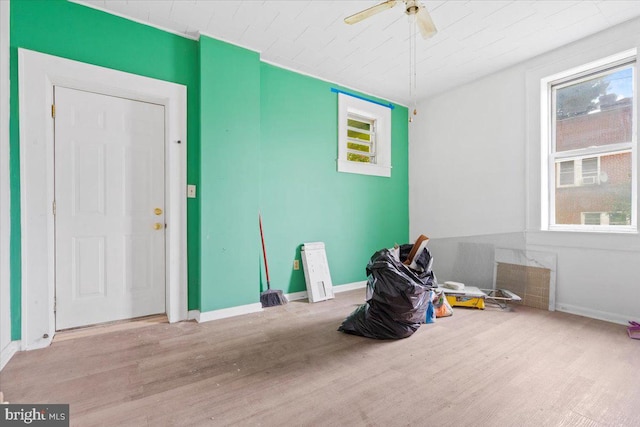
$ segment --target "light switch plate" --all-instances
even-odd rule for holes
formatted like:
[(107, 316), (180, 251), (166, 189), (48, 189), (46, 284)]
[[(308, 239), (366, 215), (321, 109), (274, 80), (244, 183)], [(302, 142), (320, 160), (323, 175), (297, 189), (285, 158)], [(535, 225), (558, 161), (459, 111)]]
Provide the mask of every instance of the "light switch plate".
[(196, 198), (196, 185), (188, 185), (187, 188), (187, 197), (190, 198)]

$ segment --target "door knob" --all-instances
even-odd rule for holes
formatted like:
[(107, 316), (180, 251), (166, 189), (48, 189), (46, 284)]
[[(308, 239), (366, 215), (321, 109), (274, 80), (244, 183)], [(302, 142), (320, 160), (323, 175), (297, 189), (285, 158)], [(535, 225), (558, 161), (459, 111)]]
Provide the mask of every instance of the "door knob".
[(160, 223), (155, 223), (153, 227), (155, 230), (159, 230), (163, 228), (162, 224)]
[(161, 215), (163, 212), (161, 208), (155, 208), (154, 211), (155, 215)]

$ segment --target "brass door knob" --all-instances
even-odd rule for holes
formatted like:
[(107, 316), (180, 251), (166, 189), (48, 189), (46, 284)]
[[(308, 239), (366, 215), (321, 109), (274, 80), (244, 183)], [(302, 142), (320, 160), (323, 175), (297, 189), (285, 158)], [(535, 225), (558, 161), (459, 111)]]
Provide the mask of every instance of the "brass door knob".
[(161, 215), (163, 212), (161, 208), (155, 208), (154, 211), (155, 215)]
[(155, 230), (159, 230), (163, 228), (163, 225), (160, 223), (155, 223), (153, 227), (154, 227)]

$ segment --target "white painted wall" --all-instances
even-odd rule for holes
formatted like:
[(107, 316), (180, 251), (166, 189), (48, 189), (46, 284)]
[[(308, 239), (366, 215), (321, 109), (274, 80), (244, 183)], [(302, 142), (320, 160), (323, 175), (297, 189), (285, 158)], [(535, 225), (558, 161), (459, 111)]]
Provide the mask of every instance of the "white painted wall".
[(496, 74), (453, 91), (442, 94), (419, 105), (417, 118), (410, 126), (409, 180), (410, 184), (410, 234), (415, 237), (421, 233), (433, 238), (445, 238), (519, 232), (524, 231), (525, 187), (525, 118), (524, 114), (525, 94), (523, 69), (518, 68)]
[(0, 1), (0, 370), (12, 355), (11, 346), (10, 289), (9, 255), (10, 207), (9, 162), (9, 1)]
[[(469, 253), (469, 243), (482, 243), (496, 247), (515, 247), (557, 254), (557, 284), (556, 309), (623, 323), (630, 319), (640, 319), (640, 235), (570, 233), (540, 231), (541, 192), (540, 187), (540, 78), (626, 50), (640, 47), (640, 20), (636, 19), (553, 51), (425, 101), (418, 105), (418, 121), (414, 122), (410, 134), (410, 230), (412, 236), (423, 232), (434, 239), (429, 243), (435, 259), (434, 269), (440, 281), (455, 279), (456, 275), (470, 277), (459, 260), (462, 246)], [(486, 259), (487, 247), (480, 245), (477, 259)]]
[(525, 250), (525, 232), (514, 233), (493, 234), (478, 236), (439, 238), (430, 240), (429, 245), (434, 261), (433, 268), (439, 283), (443, 283), (448, 280), (452, 280), (481, 288), (493, 288), (495, 248), (507, 248), (517, 250)]

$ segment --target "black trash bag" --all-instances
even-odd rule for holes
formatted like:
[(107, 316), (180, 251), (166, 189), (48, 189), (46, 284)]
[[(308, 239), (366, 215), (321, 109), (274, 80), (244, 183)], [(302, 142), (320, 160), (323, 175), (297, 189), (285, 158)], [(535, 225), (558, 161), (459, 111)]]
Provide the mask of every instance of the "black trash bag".
[(338, 330), (346, 333), (378, 339), (397, 339), (409, 337), (415, 332), (424, 321), (429, 300), (430, 290), (438, 285), (432, 269), (433, 259), (427, 247), (418, 256), (416, 263), (421, 271), (415, 271), (402, 263), (407, 257), (413, 246), (409, 244), (400, 246), (397, 250), (382, 249), (374, 254), (368, 264), (366, 269), (368, 277), (366, 303), (362, 305), (346, 318)]

